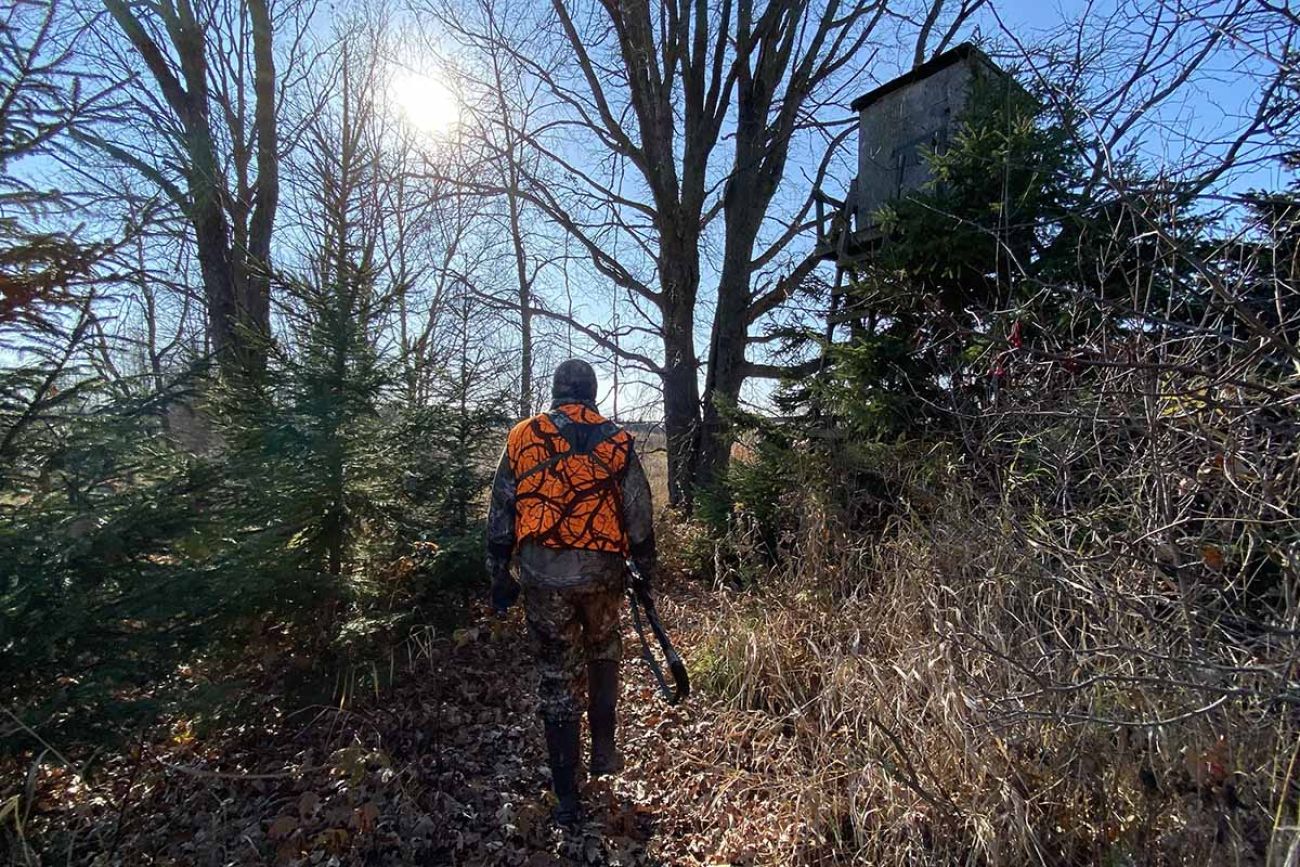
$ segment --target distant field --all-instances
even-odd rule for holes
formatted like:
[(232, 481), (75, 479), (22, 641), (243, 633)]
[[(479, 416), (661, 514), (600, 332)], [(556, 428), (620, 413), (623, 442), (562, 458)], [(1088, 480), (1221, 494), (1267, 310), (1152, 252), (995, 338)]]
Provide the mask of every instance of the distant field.
[(666, 437), (661, 428), (642, 432), (635, 431), (635, 426), (629, 426), (636, 437), (638, 454), (645, 469), (650, 485), (656, 512), (668, 503)]

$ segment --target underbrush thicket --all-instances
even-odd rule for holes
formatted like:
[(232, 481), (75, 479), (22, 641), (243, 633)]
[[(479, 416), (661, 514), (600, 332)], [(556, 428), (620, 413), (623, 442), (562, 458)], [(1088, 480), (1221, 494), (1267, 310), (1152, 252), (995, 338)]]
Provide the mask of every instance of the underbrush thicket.
[[(82, 221), (79, 198), (35, 190), (12, 166), (83, 120), (94, 78), (71, 73), (76, 54), (48, 4), (22, 4), (4, 30), (11, 43), (0, 60), (15, 82), (8, 110), (0, 112), (0, 240), (6, 245), (0, 271), (0, 582), (0, 751), (22, 750), (39, 766), (42, 747), (69, 751), (168, 724), (183, 706), (186, 726), (222, 715), (239, 720), (316, 701), (344, 701), (357, 689), (374, 687), (411, 628), (449, 619), (482, 576), (479, 518), (490, 464), (486, 434), (504, 423), (501, 366), (490, 345), (470, 346), (477, 308), (463, 285), (430, 296), (380, 238), (391, 222), (383, 208), (395, 143), (379, 132), (374, 69), (348, 57), (301, 84), (312, 93), (300, 146), (292, 151), (294, 220), (275, 268), (250, 251), (251, 273), (209, 265), (225, 255), (214, 249), (169, 268), (147, 261), (156, 237), (184, 232), (173, 215), (133, 215), (121, 226), (99, 226), (114, 244), (34, 228)], [(256, 307), (273, 299), (274, 325), (257, 325)]]
[(249, 380), (195, 373), (159, 387), (152, 375), (108, 380), (86, 363), (79, 331), (51, 322), (49, 348), (26, 345), (23, 366), (0, 371), (0, 425), (7, 457), (0, 484), (0, 698), (19, 715), (1, 729), (30, 747), (29, 730), (64, 744), (116, 736), (154, 720), (160, 709), (184, 707), (209, 718), (250, 697), (248, 679), (273, 678), (292, 700), (338, 700), (375, 680), (411, 627), (450, 618), (459, 600), (483, 578), (477, 517), (488, 463), (481, 443), (502, 422), (472, 377), (439, 373), (422, 405), (398, 394), (392, 363), (378, 353), (375, 296), (363, 270), (323, 284), (287, 286), (302, 300), (300, 327), (269, 351), (265, 375)]
[[(802, 842), (795, 860), (855, 859), (857, 863), (1095, 864), (1292, 863), (1300, 851), (1296, 662), (1300, 649), (1300, 386), (1296, 376), (1295, 210), (1272, 201), (1246, 240), (1216, 241), (1213, 221), (1191, 202), (1138, 196), (1088, 200), (1068, 148), (1044, 149), (1042, 122), (1022, 123), (995, 108), (934, 162), (941, 184), (890, 216), (894, 233), (872, 266), (857, 274), (844, 302), (861, 313), (848, 343), (828, 349), (823, 373), (785, 393), (803, 418), (755, 431), (748, 454), (733, 465), (710, 529), (682, 530), (677, 554), (743, 592), (732, 595), (693, 659), (697, 684), (728, 707), (733, 758), (768, 768), (771, 794)], [(990, 180), (990, 156), (1052, 176), (1058, 195), (1019, 197), (1014, 174)], [(943, 270), (932, 268), (936, 238), (944, 238)]]
[[(967, 466), (953, 461), (939, 473), (940, 488), (918, 485), (923, 510), (902, 509), (870, 541), (847, 529), (818, 495), (790, 496), (785, 502), (797, 519), (779, 559), (721, 612), (693, 661), (697, 685), (727, 703), (732, 749), (768, 756), (773, 799), (830, 852), (872, 863), (920, 862), (1029, 863), (1260, 863), (1266, 850), (1282, 858), (1293, 844), (1299, 784), (1292, 763), (1300, 729), (1294, 712), (1295, 600), (1279, 588), (1247, 587), (1236, 552), (1206, 563), (1209, 542), (1182, 537), (1180, 578), (1136, 555), (1154, 546), (1138, 519), (1149, 517), (1140, 496), (1081, 511), (1062, 516), (1050, 501), (1006, 502), (971, 484)], [(1133, 530), (1112, 529), (1127, 517)], [(1224, 482), (1200, 476), (1197, 486)]]

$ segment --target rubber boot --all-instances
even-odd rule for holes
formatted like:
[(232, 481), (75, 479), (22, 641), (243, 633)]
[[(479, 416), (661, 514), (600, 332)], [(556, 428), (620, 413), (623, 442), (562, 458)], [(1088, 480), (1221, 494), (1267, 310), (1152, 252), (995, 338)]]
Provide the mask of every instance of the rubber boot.
[(553, 787), (558, 803), (554, 813), (555, 822), (562, 825), (573, 825), (580, 821), (582, 814), (576, 779), (577, 768), (580, 751), (579, 720), (556, 722), (547, 720), (544, 725)]
[(588, 664), (588, 694), (589, 700), (588, 719), (591, 736), (591, 749), (590, 772), (593, 777), (615, 773), (623, 769), (624, 762), (616, 747), (616, 710), (618, 695), (618, 662), (611, 660), (595, 660)]

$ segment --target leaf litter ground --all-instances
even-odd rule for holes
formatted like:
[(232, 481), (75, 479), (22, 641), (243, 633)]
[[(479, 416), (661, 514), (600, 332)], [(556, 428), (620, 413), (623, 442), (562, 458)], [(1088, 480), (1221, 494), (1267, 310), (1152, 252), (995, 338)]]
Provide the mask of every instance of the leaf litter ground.
[[(423, 644), (390, 690), (342, 708), (309, 708), (255, 725), (197, 735), (181, 722), (167, 736), (105, 759), (89, 783), (55, 762), (42, 762), (27, 780), (23, 847), (9, 829), (14, 863), (122, 865), (381, 865), (734, 864), (769, 863), (799, 835), (789, 812), (766, 802), (763, 768), (749, 765), (719, 707), (697, 698), (673, 708), (661, 699), (639, 658), (639, 642), (625, 621), (619, 733), (628, 768), (616, 777), (587, 781), (583, 793), (588, 819), (580, 829), (562, 832), (548, 820), (552, 802), (534, 691), (534, 668), (518, 611), (504, 624), (484, 617), (464, 630)], [(663, 616), (689, 660), (693, 635), (691, 617), (715, 609), (716, 601), (684, 584), (663, 595)]]

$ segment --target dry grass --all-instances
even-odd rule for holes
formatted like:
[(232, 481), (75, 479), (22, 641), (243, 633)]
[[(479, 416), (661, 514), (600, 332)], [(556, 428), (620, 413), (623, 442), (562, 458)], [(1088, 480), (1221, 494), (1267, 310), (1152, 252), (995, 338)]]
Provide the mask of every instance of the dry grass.
[[(700, 689), (725, 702), (721, 727), (732, 732), (714, 759), (720, 764), (753, 767), (790, 845), (779, 856), (784, 863), (822, 863), (843, 858), (862, 863), (1069, 864), (1252, 864), (1295, 859), (1294, 790), (1287, 761), (1296, 749), (1297, 720), (1260, 701), (1224, 701), (1212, 710), (1156, 726), (1139, 722), (1178, 717), (1207, 703), (1179, 683), (1189, 675), (1155, 657), (1097, 647), (1034, 647), (1028, 623), (1068, 623), (1059, 588), (1008, 540), (991, 542), (987, 528), (966, 511), (931, 524), (932, 535), (910, 525), (870, 551), (827, 544), (827, 527), (808, 526), (807, 543), (760, 597), (734, 597), (711, 623), (692, 660)], [(1094, 612), (1091, 632), (1159, 652), (1139, 625), (1119, 606)], [(1233, 679), (1222, 691), (1243, 688)]]
[[(732, 805), (726, 839), (764, 842), (760, 863), (1211, 865), (1300, 866), (1300, 386), (1292, 361), (1238, 335), (1235, 310), (1210, 306), (1194, 329), (1130, 328), (1108, 315), (1084, 316), (1033, 355), (995, 346), (989, 359), (1012, 359), (995, 395), (973, 387), (952, 390), (933, 411), (944, 423), (904, 444), (822, 435), (770, 457), (762, 448), (740, 456), (754, 473), (719, 541), (689, 523), (664, 527), (664, 563), (718, 579), (688, 644), (694, 677), (718, 735), (693, 744), (692, 762), (715, 776), (716, 800)], [(1295, 316), (1294, 281), (1278, 287), (1277, 315)], [(1139, 280), (1130, 303), (1139, 318), (1150, 298)], [(1289, 342), (1297, 324), (1290, 319), (1271, 342)]]
[(771, 827), (780, 863), (1093, 864), (1300, 864), (1300, 690), (1300, 579), (1294, 504), (1300, 502), (1297, 403), (1223, 389), (1212, 403), (1203, 387), (1118, 369), (1072, 396), (1052, 382), (1003, 403), (1001, 413), (968, 419), (960, 447), (911, 450), (877, 464), (899, 495), (894, 513), (868, 536), (846, 532), (816, 484), (792, 484), (783, 513), (796, 516), (777, 564), (755, 576), (753, 549), (744, 537), (725, 539), (750, 591), (726, 595), (693, 650), (696, 682), (725, 705), (721, 728), (732, 732), (713, 760), (753, 770), (746, 779), (778, 814)]
[(655, 431), (637, 436), (636, 449), (650, 484), (654, 504), (662, 508), (668, 503), (668, 473), (666, 439), (662, 432)]

